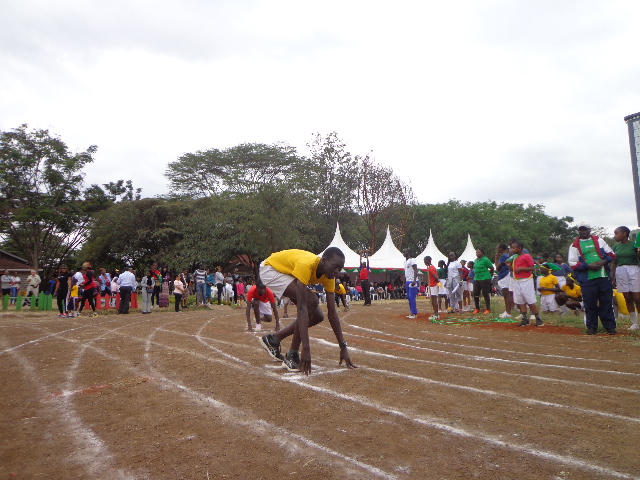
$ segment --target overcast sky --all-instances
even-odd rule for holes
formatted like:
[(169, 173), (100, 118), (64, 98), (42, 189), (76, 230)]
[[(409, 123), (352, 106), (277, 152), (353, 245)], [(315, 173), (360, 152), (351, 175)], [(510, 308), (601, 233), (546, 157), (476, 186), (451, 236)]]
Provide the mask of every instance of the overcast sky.
[(99, 150), (85, 177), (88, 184), (130, 178), (146, 197), (167, 193), (166, 166), (182, 154), (208, 148), (226, 148), (245, 142), (287, 142), (304, 154), (313, 133), (337, 132), (353, 155), (371, 152), (374, 158), (411, 183), (421, 203), (441, 203), (450, 199), (545, 204), (547, 213), (614, 229), (617, 225), (637, 226), (627, 128), (622, 117), (640, 111), (640, 67), (638, 43), (639, 0), (576, 0), (342, 1), (113, 0), (109, 1), (0, 0), (0, 130), (9, 130), (23, 123), (58, 134), (74, 151), (96, 144)]

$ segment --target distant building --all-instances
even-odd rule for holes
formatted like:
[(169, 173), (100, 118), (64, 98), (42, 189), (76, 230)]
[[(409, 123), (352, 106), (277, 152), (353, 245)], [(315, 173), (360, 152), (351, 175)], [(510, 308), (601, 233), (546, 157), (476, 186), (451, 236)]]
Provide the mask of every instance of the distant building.
[[(22, 289), (26, 289), (26, 278), (30, 275), (30, 271), (34, 269), (34, 267), (30, 265), (28, 261), (9, 252), (0, 249), (0, 272), (7, 270), (13, 275), (19, 276), (22, 280)], [(38, 273), (42, 274), (42, 269), (38, 269)]]

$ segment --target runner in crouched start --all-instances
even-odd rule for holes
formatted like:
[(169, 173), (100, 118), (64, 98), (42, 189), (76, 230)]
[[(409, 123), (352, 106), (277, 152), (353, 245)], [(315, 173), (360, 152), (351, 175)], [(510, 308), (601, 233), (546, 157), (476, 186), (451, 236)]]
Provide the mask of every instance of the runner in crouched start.
[[(259, 341), (272, 358), (282, 360), (285, 367), (291, 371), (301, 371), (308, 376), (311, 370), (311, 356), (308, 329), (324, 320), (324, 314), (319, 305), (318, 297), (306, 286), (321, 283), (326, 291), (326, 302), (329, 321), (340, 347), (340, 366), (343, 360), (348, 368), (357, 368), (351, 361), (342, 332), (335, 300), (335, 279), (343, 268), (345, 260), (343, 252), (335, 247), (330, 247), (323, 254), (321, 258), (310, 252), (294, 249), (277, 252), (268, 257), (260, 266), (260, 279), (277, 297), (287, 296), (295, 302), (298, 312), (297, 319), (286, 327), (273, 334), (263, 336)], [(280, 341), (292, 335), (291, 348), (284, 358), (280, 352)]]
[(247, 295), (246, 308), (247, 329), (248, 333), (253, 331), (251, 320), (251, 310), (255, 311), (254, 312), (256, 324), (255, 330), (259, 332), (262, 328), (262, 322), (271, 322), (274, 316), (276, 321), (275, 330), (280, 330), (280, 322), (274, 294), (260, 279), (257, 283), (250, 288)]

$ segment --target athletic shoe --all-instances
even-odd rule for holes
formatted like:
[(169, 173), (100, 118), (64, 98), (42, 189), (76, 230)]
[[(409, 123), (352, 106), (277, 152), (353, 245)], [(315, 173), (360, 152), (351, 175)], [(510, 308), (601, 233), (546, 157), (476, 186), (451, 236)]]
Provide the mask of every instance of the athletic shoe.
[(587, 329), (586, 332), (587, 335), (595, 335), (596, 333), (596, 329)]
[(524, 326), (529, 325), (530, 321), (527, 319), (523, 319), (518, 326)]
[(267, 352), (271, 357), (277, 360), (284, 361), (284, 357), (280, 354), (280, 344), (275, 341), (273, 335), (269, 334), (261, 337), (260, 339), (260, 343)]
[(58, 314), (57, 313), (56, 318), (60, 318), (64, 316), (62, 314)]
[(62, 318), (68, 318), (69, 315), (65, 313), (65, 314), (62, 315)]
[(98, 313), (97, 312), (93, 312), (92, 316), (94, 317), (98, 316)]
[(634, 330), (638, 330), (640, 328), (638, 324), (637, 323), (630, 325), (628, 329), (633, 331)]
[(536, 319), (535, 327), (536, 325), (536, 327), (540, 326), (544, 326), (544, 322), (540, 319)]
[(409, 319), (413, 319), (417, 318), (417, 315), (416, 315), (410, 314), (412, 315), (408, 315), (405, 317)]
[(434, 315), (428, 319), (431, 321), (435, 321), (439, 320), (439, 316), (438, 315)]
[(611, 335), (615, 335), (617, 334), (617, 330), (615, 328), (611, 328), (606, 330), (607, 334)]
[(479, 309), (474, 309), (472, 313), (473, 314), (478, 314), (480, 313)]
[(484, 314), (487, 315), (485, 314), (490, 314), (491, 312), (490, 310), (486, 310), (482, 313)]
[(257, 331), (261, 331), (262, 329), (262, 325), (260, 324), (256, 324), (255, 329)]
[(506, 311), (499, 315), (499, 318), (504, 318), (502, 319), (511, 318), (511, 315), (507, 312)]
[(299, 351), (288, 351), (283, 360), (283, 364), (282, 365), (290, 371), (300, 371), (300, 366)]

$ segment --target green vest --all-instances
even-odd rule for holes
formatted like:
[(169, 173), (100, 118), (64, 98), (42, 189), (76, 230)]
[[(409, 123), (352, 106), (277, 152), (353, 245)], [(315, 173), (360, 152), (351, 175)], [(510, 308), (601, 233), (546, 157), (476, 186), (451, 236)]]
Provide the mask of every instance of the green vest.
[[(587, 239), (579, 239), (580, 247), (585, 263), (590, 264), (601, 260), (601, 256), (597, 250), (598, 246), (594, 243), (592, 238)], [(597, 270), (588, 270), (588, 278), (589, 280), (606, 277), (608, 276), (606, 272), (604, 267)]]

